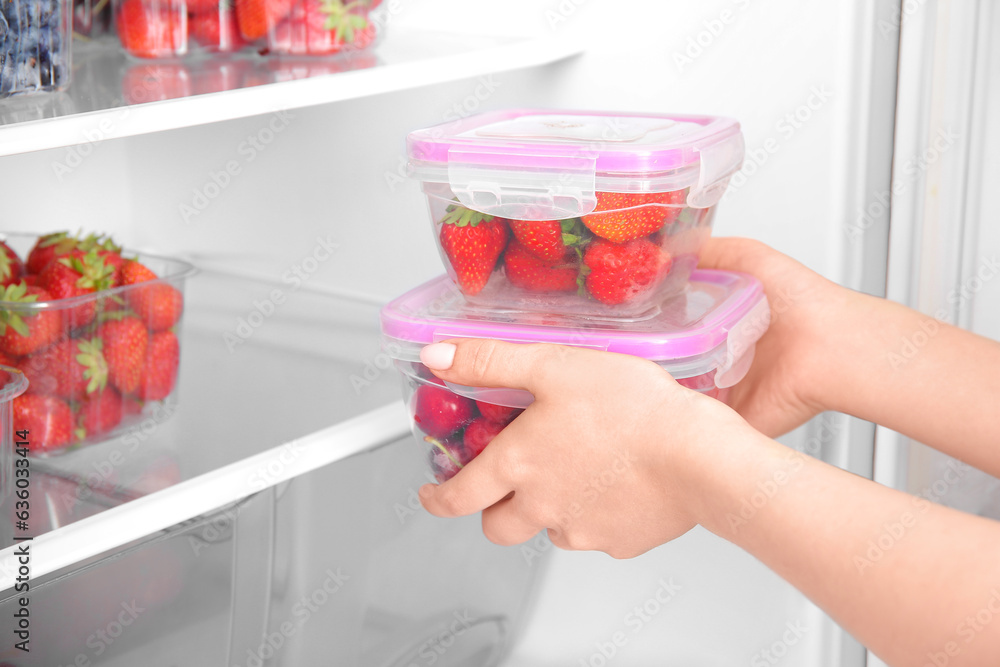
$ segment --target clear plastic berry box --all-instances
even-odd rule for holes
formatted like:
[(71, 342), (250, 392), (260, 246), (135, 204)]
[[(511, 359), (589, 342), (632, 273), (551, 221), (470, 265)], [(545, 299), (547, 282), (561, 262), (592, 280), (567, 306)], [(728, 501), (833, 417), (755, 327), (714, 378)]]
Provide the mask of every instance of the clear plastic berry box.
[(530, 393), (518, 389), (470, 387), (441, 382), (419, 362), (419, 352), (425, 345), (452, 338), (482, 338), (524, 343), (552, 343), (636, 355), (656, 362), (685, 387), (725, 401), (730, 387), (742, 380), (752, 364), (756, 343), (766, 330), (770, 320), (770, 310), (760, 282), (748, 275), (731, 272), (695, 270), (683, 292), (652, 316), (638, 321), (596, 322), (579, 316), (496, 312), (490, 315), (469, 307), (455, 285), (443, 275), (390, 302), (381, 312), (382, 344), (402, 375), (405, 399), (413, 417), (413, 431), (418, 441), (426, 446), (432, 471), (440, 479), (448, 479), (483, 450), (494, 436), (534, 400)]
[(421, 182), (430, 210), (432, 229), (447, 271), (471, 304), (488, 309), (569, 313), (610, 317), (635, 317), (650, 313), (666, 299), (680, 292), (697, 263), (700, 249), (711, 232), (714, 209), (744, 157), (744, 143), (738, 122), (720, 117), (516, 109), (486, 113), (410, 133), (407, 140), (409, 173)]
[(78, 235), (44, 238), (21, 233), (1, 236), (0, 281), (0, 364), (19, 368), (29, 380), (28, 390), (13, 401), (14, 429), (29, 429), (30, 456), (47, 456), (103, 441), (138, 425), (147, 416), (176, 401), (175, 390), (180, 360), (184, 286), (194, 267), (183, 261), (120, 250), (103, 238)]
[(115, 0), (115, 24), (122, 47), (131, 56), (143, 59), (173, 59), (197, 53), (224, 54), (242, 52), (304, 56), (328, 56), (363, 51), (374, 44), (377, 33), (378, 13), (372, 11), (382, 0)]
[(69, 85), (71, 73), (72, 6), (70, 0), (4, 0), (0, 5), (0, 98), (27, 93), (61, 90)]

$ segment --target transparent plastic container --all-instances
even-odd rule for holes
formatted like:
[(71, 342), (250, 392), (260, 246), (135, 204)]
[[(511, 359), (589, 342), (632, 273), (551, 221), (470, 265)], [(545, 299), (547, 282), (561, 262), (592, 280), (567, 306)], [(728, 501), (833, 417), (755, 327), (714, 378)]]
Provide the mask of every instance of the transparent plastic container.
[[(183, 261), (124, 251), (125, 262), (134, 259), (156, 275), (151, 280), (56, 300), (42, 286), (37, 267), (57, 260), (32, 252), (40, 237), (10, 233), (3, 241), (26, 262), (23, 277), (0, 292), (0, 362), (22, 370), (30, 382), (27, 392), (13, 401), (13, 427), (32, 429), (32, 456), (48, 456), (71, 448), (100, 442), (142, 421), (161, 406), (176, 401), (175, 389), (180, 362), (184, 282), (195, 270)], [(85, 243), (74, 246), (91, 266), (96, 260), (108, 270), (123, 259), (117, 253)], [(49, 253), (70, 252), (75, 236), (48, 245)]]
[(737, 121), (709, 116), (658, 115), (517, 109), (486, 113), (410, 133), (407, 140), (410, 174), (420, 181), (429, 206), (432, 228), (446, 269), (470, 303), (489, 309), (552, 312), (630, 318), (647, 314), (666, 299), (680, 292), (697, 264), (700, 249), (711, 232), (714, 208), (726, 189), (730, 176), (741, 167), (745, 148)]
[(297, 56), (329, 56), (363, 52), (373, 47), (381, 33), (376, 16), (371, 12), (382, 0), (235, 0), (239, 26), (243, 37), (249, 41), (265, 39), (268, 53)]
[(23, 393), (27, 389), (28, 381), (20, 370), (8, 366), (0, 365), (0, 448), (0, 502), (11, 494), (13, 481), (14, 437), (14, 429), (12, 421), (12, 401)]
[(468, 306), (458, 288), (444, 276), (422, 285), (384, 306), (381, 316), (383, 350), (392, 358), (403, 379), (404, 398), (413, 417), (413, 434), (427, 450), (431, 470), (439, 480), (448, 479), (485, 448), (489, 441), (534, 400), (530, 393), (519, 389), (469, 387), (440, 381), (419, 362), (419, 351), (427, 344), (453, 338), (483, 338), (525, 343), (552, 343), (635, 355), (654, 361), (685, 387), (725, 401), (730, 387), (742, 380), (752, 364), (756, 343), (766, 330), (771, 313), (761, 285), (754, 277), (732, 272), (696, 270), (684, 291), (653, 316), (639, 321), (595, 321), (579, 316), (524, 313), (519, 315), (497, 312), (490, 316)]
[(168, 59), (180, 57), (188, 52), (188, 9), (186, 0), (115, 0), (114, 7), (116, 31), (123, 49), (131, 56), (144, 59)]
[(9, 96), (36, 92), (62, 90), (68, 86), (71, 78), (72, 6), (70, 0), (6, 0), (0, 4), (0, 99)]

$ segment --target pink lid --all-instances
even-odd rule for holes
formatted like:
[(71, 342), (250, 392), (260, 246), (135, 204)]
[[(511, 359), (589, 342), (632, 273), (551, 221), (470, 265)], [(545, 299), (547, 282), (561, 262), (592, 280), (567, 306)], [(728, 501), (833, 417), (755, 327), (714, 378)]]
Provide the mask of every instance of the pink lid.
[(760, 282), (747, 274), (710, 270), (695, 270), (685, 292), (663, 304), (659, 312), (641, 320), (603, 320), (574, 316), (479, 309), (469, 306), (452, 282), (445, 276), (432, 280), (394, 300), (381, 310), (383, 348), (395, 358), (407, 361), (418, 361), (420, 348), (427, 344), (455, 337), (487, 338), (517, 342), (544, 342), (591, 348), (639, 356), (659, 363), (677, 377), (689, 377), (717, 369), (725, 372), (762, 336), (769, 322), (770, 312)]
[[(738, 122), (730, 118), (696, 115), (514, 109), (485, 113), (410, 133), (407, 139), (409, 167), (413, 177), (428, 183), (449, 183), (457, 199), (470, 208), (497, 215), (523, 214), (528, 205), (559, 211), (558, 217), (574, 217), (592, 212), (596, 204), (595, 192), (665, 192), (690, 188), (687, 205), (702, 208), (716, 204), (732, 174), (742, 166), (745, 147)], [(547, 212), (523, 219), (544, 219)]]

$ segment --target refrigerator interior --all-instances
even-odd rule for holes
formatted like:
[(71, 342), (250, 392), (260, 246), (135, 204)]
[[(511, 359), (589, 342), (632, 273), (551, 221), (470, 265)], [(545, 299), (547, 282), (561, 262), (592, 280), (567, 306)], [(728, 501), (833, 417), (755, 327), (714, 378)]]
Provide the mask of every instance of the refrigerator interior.
[[(747, 160), (716, 213), (716, 234), (757, 237), (841, 284), (879, 294), (885, 292), (890, 212), (863, 213), (891, 185), (900, 3), (870, 0), (855, 3), (645, 0), (571, 2), (402, 0), (392, 3), (386, 49), (396, 39), (486, 35), (523, 40), (527, 51), (556, 40), (575, 45), (545, 62), (468, 76), (464, 56), (435, 61), (435, 72), (401, 73), (398, 80), (340, 100), (335, 75), (319, 98), (329, 102), (281, 110), (282, 88), (273, 87), (268, 113), (198, 125), (199, 98), (148, 105), (162, 116), (195, 115), (162, 131), (5, 156), (0, 161), (5, 197), (4, 229), (41, 232), (61, 227), (105, 230), (129, 247), (189, 258), (205, 272), (188, 285), (194, 316), (186, 324), (181, 393), (183, 434), (162, 437), (163, 448), (182, 450), (179, 482), (399, 399), (392, 373), (377, 367), (376, 306), (442, 271), (417, 185), (406, 181), (403, 137), (408, 131), (483, 110), (512, 106), (699, 112), (737, 117), (746, 136)], [(506, 665), (599, 664), (616, 632), (629, 640), (615, 650), (615, 665), (747, 663), (779, 644), (787, 665), (864, 665), (866, 652), (805, 599), (746, 554), (698, 529), (681, 539), (631, 561), (550, 549), (543, 537), (515, 552), (525, 561), (537, 554), (551, 560)], [(823, 415), (782, 441), (860, 474), (872, 475), (874, 427), (837, 415)], [(225, 339), (273, 288), (303, 304), (271, 318), (232, 352)], [(411, 583), (421, 574), (417, 561), (387, 559), (382, 570), (400, 579), (383, 596), (434, 596)], [(365, 513), (406, 491), (404, 486), (363, 486), (344, 504)], [(301, 651), (280, 664), (309, 664), (310, 646), (323, 646), (326, 625), (317, 623), (302, 635)], [(303, 560), (303, 574), (316, 574), (329, 543), (318, 541), (288, 555)], [(342, 509), (310, 505), (305, 511), (312, 531), (324, 531)], [(427, 530), (421, 549), (433, 543), (437, 524), (424, 517), (410, 524)], [(252, 609), (280, 609), (278, 602), (259, 591)], [(388, 623), (411, 603), (381, 606)], [(805, 628), (792, 644), (782, 642), (790, 626)], [(360, 540), (374, 527), (352, 524)], [(483, 570), (484, 586), (502, 578)], [(252, 150), (252, 137), (271, 139)], [(318, 247), (334, 249), (318, 262)]]

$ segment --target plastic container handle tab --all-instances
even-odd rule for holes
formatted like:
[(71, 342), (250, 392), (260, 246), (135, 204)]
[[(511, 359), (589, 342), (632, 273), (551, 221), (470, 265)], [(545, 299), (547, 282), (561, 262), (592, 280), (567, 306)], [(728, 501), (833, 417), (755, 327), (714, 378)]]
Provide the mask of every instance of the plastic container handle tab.
[(771, 311), (766, 297), (759, 302), (729, 330), (727, 340), (727, 356), (725, 362), (718, 368), (715, 378), (716, 386), (721, 389), (732, 387), (745, 377), (753, 361), (756, 343), (764, 334), (769, 326), (771, 318)]
[(451, 190), (462, 204), (467, 208), (491, 215), (518, 220), (553, 220), (573, 218), (591, 213), (597, 207), (596, 188), (596, 155), (581, 154), (545, 155), (524, 155), (508, 152), (491, 153), (479, 151), (470, 152), (452, 148), (449, 152), (448, 177)]
[(28, 381), (23, 372), (15, 368), (0, 365), (0, 445), (2, 449), (0, 453), (0, 502), (10, 495), (14, 481), (13, 477), (14, 441), (13, 434), (12, 403), (15, 398), (25, 392), (28, 386)]
[(708, 208), (717, 204), (726, 191), (731, 176), (742, 168), (745, 155), (745, 146), (742, 134), (738, 132), (715, 144), (699, 149), (699, 182), (691, 188), (687, 200), (688, 206), (695, 208)]

